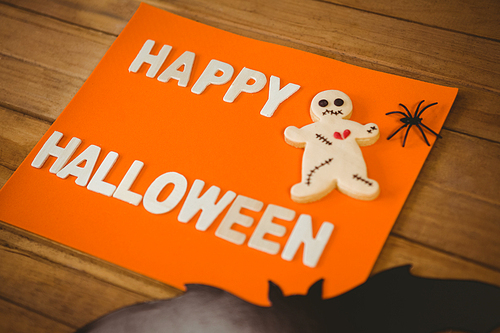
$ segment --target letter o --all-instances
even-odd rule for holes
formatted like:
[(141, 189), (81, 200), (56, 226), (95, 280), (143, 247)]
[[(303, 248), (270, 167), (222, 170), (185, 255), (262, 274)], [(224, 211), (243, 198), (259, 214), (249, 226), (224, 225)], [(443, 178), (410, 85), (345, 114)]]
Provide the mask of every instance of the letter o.
[[(163, 214), (168, 212), (175, 208), (182, 199), (186, 192), (187, 188), (187, 181), (184, 176), (176, 172), (168, 172), (156, 178), (146, 191), (143, 200), (143, 205), (148, 212), (155, 214)], [(158, 197), (160, 193), (168, 184), (173, 184), (174, 188), (167, 198), (163, 201), (158, 201)]]

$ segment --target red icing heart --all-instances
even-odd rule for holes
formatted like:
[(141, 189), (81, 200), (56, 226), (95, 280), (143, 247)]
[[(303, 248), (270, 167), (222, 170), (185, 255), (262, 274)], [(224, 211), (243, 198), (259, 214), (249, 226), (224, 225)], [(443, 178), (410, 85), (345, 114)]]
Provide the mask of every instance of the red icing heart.
[(340, 132), (335, 132), (333, 136), (334, 136), (335, 140), (336, 139), (342, 140), (347, 138), (351, 133), (351, 131), (347, 129), (343, 132), (343, 137)]

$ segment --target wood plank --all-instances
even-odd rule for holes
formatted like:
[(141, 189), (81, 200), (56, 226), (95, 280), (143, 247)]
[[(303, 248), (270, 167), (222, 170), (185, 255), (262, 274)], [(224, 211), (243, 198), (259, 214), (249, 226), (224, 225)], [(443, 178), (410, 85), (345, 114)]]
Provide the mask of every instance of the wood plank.
[(30, 63), (7, 56), (1, 56), (0, 69), (0, 102), (2, 106), (42, 119), (49, 122), (53, 122), (71, 100), (83, 83), (84, 79), (74, 77)]
[(429, 247), (460, 256), (496, 269), (500, 269), (500, 246), (498, 240), (500, 234), (498, 220), (500, 209), (498, 205), (470, 197), (467, 193), (440, 188), (435, 184), (428, 184), (417, 182), (414, 187), (393, 229), (393, 234), (403, 236)]
[(35, 312), (9, 302), (0, 298), (0, 332), (17, 333), (67, 333), (74, 332), (74, 328), (63, 324), (39, 314)]
[(81, 326), (98, 316), (123, 306), (147, 300), (144, 297), (109, 285), (85, 275), (62, 266), (53, 264), (40, 258), (18, 250), (12, 249), (3, 240), (0, 244), (0, 259), (2, 263), (0, 267), (0, 279), (2, 283), (0, 287), (0, 296), (7, 299), (11, 299), (22, 306), (35, 309), (45, 316), (52, 318), (71, 327)]
[(12, 170), (16, 169), (48, 129), (50, 124), (28, 116), (0, 107), (0, 148), (0, 164)]
[(323, 0), (330, 3), (341, 5), (383, 15), (440, 28), (493, 39), (500, 40), (500, 2), (493, 0), (470, 0), (448, 1), (421, 0), (417, 1), (412, 0), (394, 1), (390, 0), (374, 1), (352, 0)]
[[(62, 265), (49, 259), (40, 256), (40, 248), (47, 245), (38, 240), (30, 243), (32, 247), (29, 251), (18, 246), (19, 243), (14, 244), (8, 236), (13, 234), (3, 231), (7, 229), (1, 224), (0, 253), (0, 260), (2, 264), (0, 268), (0, 297), (9, 300), (15, 300), (16, 304), (29, 309), (34, 309), (43, 315), (71, 327), (79, 327), (92, 320), (104, 314), (124, 306), (149, 300), (154, 297), (145, 296), (103, 281), (84, 271), (72, 268), (66, 264)], [(65, 248), (57, 247), (58, 252), (63, 252), (66, 257), (73, 256), (72, 261), (78, 266), (91, 265), (92, 259), (87, 260), (85, 264), (78, 263), (79, 260), (85, 260), (85, 256), (78, 256), (75, 251)], [(98, 265), (98, 270), (106, 271), (108, 264)], [(111, 275), (116, 274), (116, 269)]]
[(139, 6), (139, 2), (132, 0), (121, 0), (118, 6), (116, 2), (97, 0), (76, 1), (42, 0), (35, 1), (29, 0), (3, 0), (2, 2), (7, 3), (15, 7), (29, 10), (47, 16), (52, 17), (81, 26), (115, 35), (118, 35), (125, 26)]
[(500, 197), (498, 197), (498, 190), (500, 187), (500, 179), (498, 176), (498, 167), (500, 160), (500, 144), (458, 133), (450, 132), (442, 132), (443, 139), (438, 139), (435, 145), (431, 151), (419, 176), (419, 180), (424, 183), (428, 183), (440, 188), (457, 193), (463, 193), (473, 198), (477, 198), (496, 205), (500, 204)]
[[(493, 39), (500, 39), (500, 5), (498, 1), (485, 0), (481, 1), (471, 0), (464, 0), (449, 2), (438, 2), (431, 0), (410, 1), (412, 0), (394, 2), (390, 0), (371, 2), (356, 0), (323, 0), (326, 2), (404, 20), (440, 28)], [(89, 0), (82, 6), (76, 6), (76, 1), (70, 1), (42, 0), (38, 1), (24, 0), (4, 0), (4, 2), (23, 8), (29, 9), (43, 14), (63, 19), (73, 23), (95, 29), (118, 35), (139, 5), (136, 1), (125, 0), (120, 2), (120, 6), (112, 8), (109, 3), (98, 0)]]
[(500, 125), (500, 108), (497, 107), (500, 105), (500, 94), (472, 88), (468, 87), (459, 87), (459, 91), (453, 106), (445, 122), (444, 127), (451, 130), (494, 141), (500, 143), (500, 132), (498, 129)]
[[(304, 0), (289, 0), (262, 4), (250, 3), (244, 0), (225, 0), (209, 1), (201, 0), (177, 1), (148, 0), (148, 3), (175, 13), (219, 28), (264, 40), (270, 39), (295, 42), (302, 49), (329, 56), (333, 58), (355, 64), (361, 63), (384, 66), (398, 70), (408, 71), (435, 79), (446, 80), (453, 85), (474, 86), (499, 92), (500, 63), (496, 61), (500, 53), (500, 42), (479, 38), (451, 31), (436, 29), (432, 27), (354, 9), (325, 2)], [(86, 7), (74, 0), (68, 3), (67, 7), (77, 7), (79, 13), (91, 13), (89, 21), (80, 21), (84, 26), (97, 24), (100, 20), (94, 17), (92, 7), (94, 2), (89, 2)], [(62, 11), (60, 6), (55, 6), (56, 10), (49, 13), (50, 5), (43, 12), (70, 21), (67, 9)], [(116, 18), (116, 6), (109, 4), (101, 8), (100, 15), (107, 15)], [(118, 16), (126, 20), (132, 13), (122, 14)], [(126, 10), (132, 10), (136, 7), (127, 2)], [(30, 3), (23, 4), (31, 9)], [(23, 13), (18, 13), (19, 17), (24, 17)], [(332, 19), (340, 16), (342, 20)]]
[(393, 235), (391, 235), (384, 246), (378, 259), (372, 271), (371, 275), (381, 272), (390, 268), (409, 264), (413, 265), (411, 271), (414, 275), (428, 278), (451, 279), (470, 280), (479, 281), (498, 286), (500, 286), (500, 271), (493, 269), (467, 261), (455, 256), (438, 251), (429, 248)]
[(39, 15), (12, 7), (4, 4), (0, 4), (0, 45), (0, 53), (9, 56), (72, 76), (82, 79), (86, 79), (112, 43), (115, 37)]
[(0, 190), (3, 186), (11, 176), (12, 175), (14, 171), (11, 170), (5, 167), (0, 165)]
[(443, 139), (439, 139), (430, 154), (393, 229), (394, 233), (449, 253), (453, 253), (498, 269), (500, 265), (500, 244), (498, 240), (500, 236), (500, 227), (498, 220), (500, 209), (498, 190), (500, 183), (497, 170), (500, 157), (500, 145), (498, 144), (456, 133), (448, 132), (443, 134)]
[(122, 288), (143, 296), (149, 299), (169, 298), (180, 295), (182, 291), (155, 280), (133, 272), (121, 267), (107, 262), (32, 233), (0, 221), (0, 241), (10, 245), (9, 247), (25, 253), (33, 253), (32, 256), (39, 257), (50, 262), (58, 264), (92, 276), (111, 285)]

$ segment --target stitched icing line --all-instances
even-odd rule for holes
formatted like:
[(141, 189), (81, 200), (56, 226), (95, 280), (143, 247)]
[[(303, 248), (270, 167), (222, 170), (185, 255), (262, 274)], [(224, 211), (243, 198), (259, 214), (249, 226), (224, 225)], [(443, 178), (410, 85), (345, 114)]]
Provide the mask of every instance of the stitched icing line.
[(372, 133), (372, 130), (377, 130), (376, 126), (370, 126), (372, 127), (368, 130), (367, 131), (368, 133)]
[(372, 186), (373, 183), (364, 179), (360, 176), (358, 174), (354, 174), (353, 177), (353, 179), (359, 180), (365, 183), (370, 186)]
[(337, 115), (339, 114), (343, 115), (342, 110), (336, 111), (330, 110), (326, 110), (321, 113), (324, 115), (329, 114), (333, 115)]
[(333, 158), (328, 158), (330, 159), (326, 160), (318, 166), (315, 166), (314, 169), (311, 170), (307, 176), (306, 185), (310, 185), (310, 181), (312, 176), (315, 171), (324, 166), (328, 164), (330, 164), (331, 161), (333, 161)]
[(331, 142), (325, 137), (320, 134), (316, 134), (316, 138), (323, 142), (324, 143), (328, 145), (332, 145), (332, 142)]

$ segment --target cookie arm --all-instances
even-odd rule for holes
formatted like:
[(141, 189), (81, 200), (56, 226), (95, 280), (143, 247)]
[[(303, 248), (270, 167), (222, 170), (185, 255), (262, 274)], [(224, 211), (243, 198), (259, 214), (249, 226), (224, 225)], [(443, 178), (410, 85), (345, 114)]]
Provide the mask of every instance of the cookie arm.
[(356, 139), (357, 143), (361, 146), (368, 146), (374, 144), (378, 139), (380, 135), (379, 129), (378, 125), (377, 125), (373, 123), (370, 123), (365, 125), (361, 125), (361, 127)]
[(292, 146), (299, 148), (301, 148), (305, 147), (306, 141), (300, 129), (294, 126), (290, 126), (285, 129), (284, 135), (285, 137), (285, 142)]

